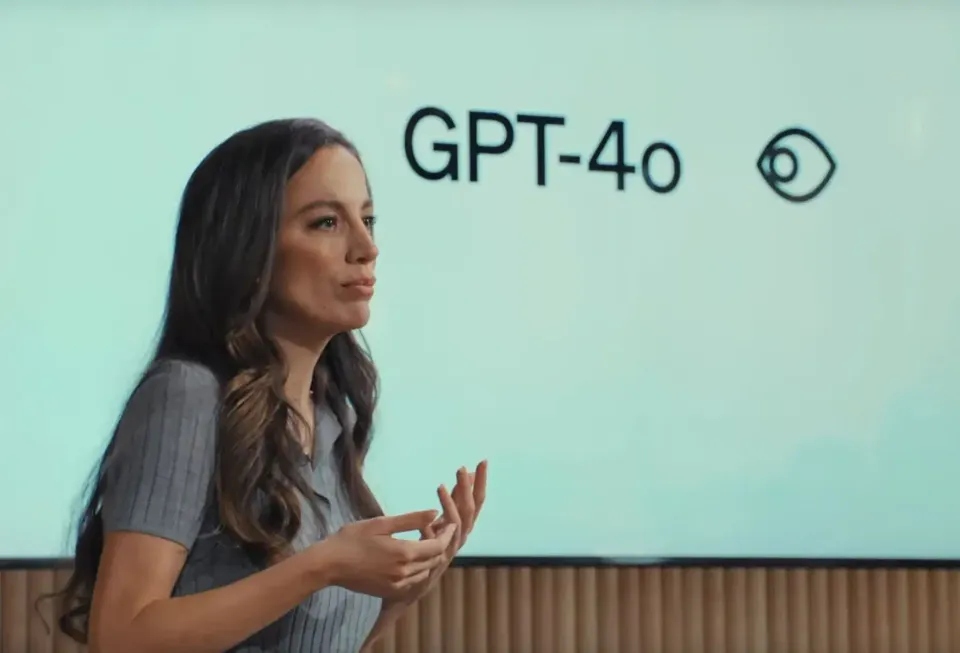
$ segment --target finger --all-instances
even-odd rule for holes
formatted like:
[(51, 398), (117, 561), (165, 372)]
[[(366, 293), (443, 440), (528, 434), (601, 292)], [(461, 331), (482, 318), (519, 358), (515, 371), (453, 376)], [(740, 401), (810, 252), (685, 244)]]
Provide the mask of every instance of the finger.
[(487, 461), (483, 460), (477, 467), (472, 488), (475, 507), (475, 518), (479, 513), (485, 501), (486, 495), (487, 473)]
[(404, 590), (420, 583), (424, 582), (428, 579), (432, 569), (422, 571), (414, 575), (406, 577), (403, 579), (393, 584), (393, 588), (398, 591)]
[(409, 563), (405, 565), (401, 568), (401, 573), (403, 577), (407, 577), (417, 575), (424, 571), (428, 572), (441, 565), (446, 563), (446, 556), (441, 553), (430, 558)]
[[(472, 493), (471, 485), (468, 471), (462, 466), (456, 473), (457, 482), (451, 495), (454, 501), (457, 505), (458, 509), (462, 508), (463, 502), (465, 495)], [(460, 509), (462, 521), (465, 517)]]
[(420, 530), (428, 526), (437, 516), (437, 510), (426, 510), (393, 516), (385, 516), (373, 518), (359, 522), (357, 525), (369, 534), (386, 535)]
[(447, 524), (438, 534), (437, 539), (445, 543), (445, 551), (450, 548), (450, 546), (456, 538), (458, 530), (457, 526), (453, 524)]
[(390, 542), (396, 555), (398, 560), (409, 564), (412, 563), (428, 560), (437, 556), (443, 556), (446, 552), (446, 542), (438, 538), (430, 538), (432, 539), (414, 540), (403, 540), (397, 539)]
[[(462, 523), (458, 508), (454, 500), (447, 490), (445, 486), (441, 485), (438, 489), (438, 495), (444, 511), (444, 518), (447, 524), (451, 524), (456, 526), (458, 532), (462, 532)], [(458, 548), (459, 540), (451, 543), (451, 548)]]
[(453, 498), (444, 485), (441, 485), (438, 489), (438, 495), (443, 511), (443, 520), (448, 524), (453, 524), (460, 528), (461, 526), (461, 520), (457, 505)]
[(456, 482), (453, 491), (451, 492), (451, 496), (455, 502), (459, 502), (459, 497), (464, 491), (461, 473), (461, 470), (458, 470), (456, 474)]
[(442, 531), (442, 530), (448, 523), (443, 515), (442, 515), (435, 520), (427, 527), (434, 537)]
[(434, 539), (436, 536), (436, 529), (435, 524), (437, 524), (437, 521), (435, 521), (420, 530), (421, 535), (421, 539)]
[(475, 509), (472, 490), (469, 480), (469, 473), (465, 468), (461, 468), (458, 472), (458, 482), (457, 489), (460, 491), (455, 498), (461, 520), (460, 531), (459, 535), (461, 547), (472, 530), (475, 517)]

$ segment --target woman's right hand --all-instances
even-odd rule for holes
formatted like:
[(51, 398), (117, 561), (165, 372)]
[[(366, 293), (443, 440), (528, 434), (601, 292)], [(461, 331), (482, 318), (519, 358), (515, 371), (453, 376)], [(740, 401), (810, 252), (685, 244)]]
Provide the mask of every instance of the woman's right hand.
[(319, 562), (326, 570), (327, 582), (357, 592), (389, 599), (401, 595), (410, 587), (425, 580), (433, 569), (445, 562), (445, 553), (456, 533), (456, 525), (446, 526), (434, 539), (420, 540), (408, 540), (393, 538), (394, 534), (421, 530), (428, 527), (437, 517), (437, 511), (428, 510), (395, 516), (378, 517), (349, 524), (314, 546)]

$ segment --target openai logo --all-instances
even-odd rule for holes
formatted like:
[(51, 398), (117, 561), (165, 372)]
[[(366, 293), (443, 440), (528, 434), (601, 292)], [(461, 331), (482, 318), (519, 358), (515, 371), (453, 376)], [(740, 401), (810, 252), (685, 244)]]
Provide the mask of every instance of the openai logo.
[[(804, 203), (817, 197), (826, 187), (834, 175), (837, 166), (834, 158), (822, 141), (809, 131), (798, 126), (784, 130), (775, 135), (763, 149), (757, 162), (757, 166), (763, 179), (776, 194), (791, 203)], [(824, 160), (819, 165), (815, 164), (817, 158)]]

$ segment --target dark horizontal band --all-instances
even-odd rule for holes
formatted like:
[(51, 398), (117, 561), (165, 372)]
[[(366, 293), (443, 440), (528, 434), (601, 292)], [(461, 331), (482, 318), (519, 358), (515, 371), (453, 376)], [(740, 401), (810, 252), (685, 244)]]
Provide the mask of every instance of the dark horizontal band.
[[(547, 556), (525, 557), (463, 556), (456, 559), (453, 566), (467, 568), (520, 567), (543, 568), (582, 567), (650, 567), (723, 568), (865, 569), (960, 569), (960, 559), (878, 558), (812, 558), (688, 557), (589, 557)], [(70, 558), (0, 558), (0, 570), (32, 570), (69, 568), (72, 563)]]

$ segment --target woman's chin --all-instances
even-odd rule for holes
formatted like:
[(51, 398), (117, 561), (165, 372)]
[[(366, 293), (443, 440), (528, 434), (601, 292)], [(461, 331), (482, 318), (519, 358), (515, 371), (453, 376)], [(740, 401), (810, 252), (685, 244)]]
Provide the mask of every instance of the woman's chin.
[(370, 317), (370, 307), (368, 302), (358, 302), (344, 307), (341, 313), (338, 317), (338, 323), (343, 331), (351, 331), (363, 328), (368, 324)]

